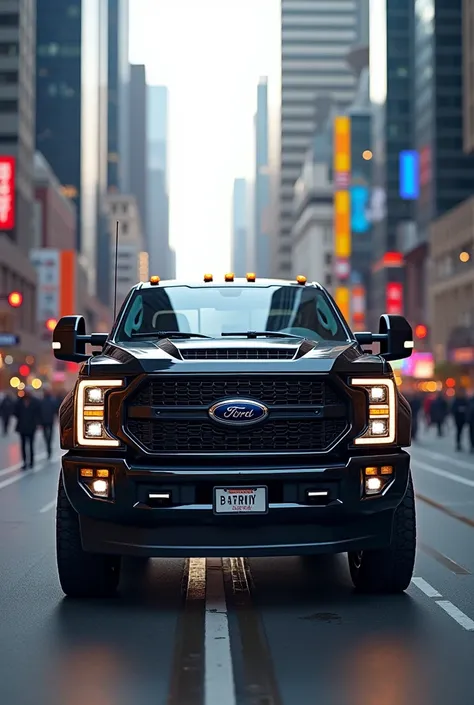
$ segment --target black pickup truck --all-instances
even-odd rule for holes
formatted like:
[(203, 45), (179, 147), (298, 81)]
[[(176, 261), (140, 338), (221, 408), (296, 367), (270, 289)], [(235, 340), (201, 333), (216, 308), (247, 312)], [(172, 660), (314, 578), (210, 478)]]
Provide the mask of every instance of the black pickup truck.
[[(111, 596), (118, 588), (122, 556), (160, 557), (273, 556), (348, 552), (351, 576), (357, 589), (370, 592), (399, 592), (407, 589), (412, 576), (416, 545), (415, 507), (409, 455), (403, 449), (411, 444), (411, 413), (408, 403), (398, 390), (389, 361), (410, 356), (413, 346), (411, 327), (402, 316), (382, 315), (378, 334), (352, 333), (327, 290), (300, 277), (295, 281), (236, 279), (230, 275), (217, 282), (209, 274), (200, 282), (160, 281), (157, 276), (132, 288), (109, 334), (87, 334), (83, 316), (66, 316), (59, 321), (53, 335), (53, 351), (58, 360), (82, 362), (77, 382), (62, 404), (60, 414), (62, 461), (57, 507), (57, 559), (60, 582), (65, 594), (77, 597)], [(379, 345), (378, 355), (363, 348), (368, 345)], [(87, 354), (87, 344), (100, 349)]]

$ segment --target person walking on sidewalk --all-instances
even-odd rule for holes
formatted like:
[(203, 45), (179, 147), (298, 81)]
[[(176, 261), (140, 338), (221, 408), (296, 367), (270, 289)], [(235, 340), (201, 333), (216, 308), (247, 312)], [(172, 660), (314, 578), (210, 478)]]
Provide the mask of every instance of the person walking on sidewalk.
[(455, 423), (456, 431), (456, 451), (462, 451), (461, 441), (464, 428), (468, 420), (468, 401), (465, 389), (461, 386), (457, 391), (452, 405), (451, 412)]
[(421, 411), (422, 407), (422, 403), (419, 395), (415, 392), (407, 398), (410, 405), (412, 413), (412, 439), (416, 440), (418, 434), (419, 422), (419, 415)]
[(40, 402), (40, 417), (48, 458), (51, 458), (52, 450), (52, 441), (53, 427), (58, 411), (58, 407), (56, 399), (54, 399), (49, 390), (45, 390), (43, 398)]
[(431, 405), (431, 418), (432, 424), (437, 427), (437, 433), (438, 437), (443, 436), (443, 430), (445, 421), (448, 414), (448, 405), (446, 400), (443, 394), (439, 393), (433, 401)]
[(3, 398), (0, 403), (0, 417), (2, 421), (3, 429), (3, 434), (5, 437), (8, 433), (10, 419), (14, 412), (15, 404), (11, 397), (8, 391)]
[(470, 397), (468, 404), (467, 417), (467, 421), (469, 430), (470, 442), (470, 452), (474, 454), (474, 395)]
[(34, 439), (40, 418), (40, 409), (37, 400), (31, 395), (29, 391), (25, 391), (24, 396), (18, 399), (15, 410), (15, 415), (17, 419), (16, 431), (20, 436), (23, 461), (22, 469), (32, 468), (34, 464)]

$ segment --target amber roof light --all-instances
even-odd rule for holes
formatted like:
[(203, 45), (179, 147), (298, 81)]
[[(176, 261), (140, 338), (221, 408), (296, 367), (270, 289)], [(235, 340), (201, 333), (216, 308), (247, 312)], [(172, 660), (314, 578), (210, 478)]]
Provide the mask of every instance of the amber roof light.
[(255, 282), (256, 280), (256, 274), (254, 273), (247, 273), (246, 276), (247, 281), (250, 282)]
[(152, 285), (156, 285), (160, 283), (160, 277), (156, 275), (154, 275), (150, 277), (149, 282)]
[(212, 282), (213, 280), (213, 275), (209, 273), (205, 273), (203, 278), (204, 282)]
[(228, 273), (226, 274), (225, 275), (225, 281), (228, 282), (233, 282), (234, 280), (234, 273)]
[(307, 280), (307, 278), (306, 277), (302, 275), (298, 275), (296, 278), (297, 283), (302, 285), (306, 284)]

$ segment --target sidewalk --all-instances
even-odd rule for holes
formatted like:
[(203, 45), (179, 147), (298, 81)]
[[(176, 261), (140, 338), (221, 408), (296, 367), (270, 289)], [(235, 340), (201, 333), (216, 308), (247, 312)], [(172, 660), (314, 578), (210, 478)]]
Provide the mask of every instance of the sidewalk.
[(443, 432), (443, 436), (439, 437), (435, 425), (428, 428), (424, 422), (420, 422), (418, 436), (416, 440), (412, 440), (412, 447), (421, 449), (426, 448), (445, 453), (451, 454), (455, 457), (467, 458), (472, 459), (474, 467), (474, 461), (473, 456), (470, 452), (470, 448), (469, 429), (467, 425), (464, 428), (461, 441), (462, 449), (460, 452), (456, 452), (455, 427), (453, 420), (449, 419), (446, 423)]

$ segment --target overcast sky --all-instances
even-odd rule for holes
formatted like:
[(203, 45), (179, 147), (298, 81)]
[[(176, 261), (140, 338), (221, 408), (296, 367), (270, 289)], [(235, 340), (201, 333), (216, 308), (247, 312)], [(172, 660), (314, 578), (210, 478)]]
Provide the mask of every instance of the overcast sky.
[(205, 272), (225, 273), (230, 265), (232, 178), (252, 174), (253, 144), (253, 117), (256, 107), (256, 89), (259, 77), (271, 74), (271, 63), (277, 37), (277, 0), (141, 0), (132, 0), (131, 7), (130, 59), (132, 63), (146, 63), (147, 83), (168, 85), (170, 94), (170, 147), (171, 241), (177, 252), (177, 273), (179, 277), (199, 277)]

